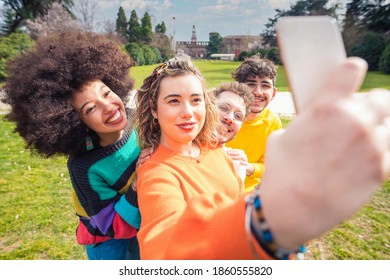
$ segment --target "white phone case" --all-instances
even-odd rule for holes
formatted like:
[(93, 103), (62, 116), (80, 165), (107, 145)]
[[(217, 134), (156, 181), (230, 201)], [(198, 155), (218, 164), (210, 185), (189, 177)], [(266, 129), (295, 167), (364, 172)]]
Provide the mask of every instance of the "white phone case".
[(297, 16), (293, 17), (284, 17), (279, 19), (276, 25), (276, 33), (282, 62), (286, 71), (287, 78), (293, 97), (295, 108), (297, 113), (303, 110), (305, 106), (309, 106), (311, 96), (320, 88), (321, 88), (331, 72), (342, 62), (346, 59), (346, 53), (341, 34), (335, 19), (328, 16)]

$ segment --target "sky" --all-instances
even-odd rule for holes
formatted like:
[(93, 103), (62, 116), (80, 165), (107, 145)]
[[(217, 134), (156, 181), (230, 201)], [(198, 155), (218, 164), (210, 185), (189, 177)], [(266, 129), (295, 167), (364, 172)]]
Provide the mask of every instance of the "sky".
[[(296, 3), (298, 0), (187, 0), (88, 0), (96, 2), (95, 25), (102, 27), (103, 23), (109, 21), (115, 24), (119, 7), (122, 6), (125, 11), (126, 17), (128, 21), (133, 8), (137, 13), (139, 20), (143, 17), (144, 13), (148, 12), (152, 19), (152, 27), (164, 21), (167, 28), (167, 35), (172, 36), (175, 41), (190, 41), (191, 39), (193, 25), (195, 25), (196, 33), (198, 41), (208, 41), (210, 32), (217, 32), (223, 37), (230, 35), (258, 35), (264, 31), (269, 18), (273, 18), (276, 14), (275, 9), (288, 10), (292, 3)], [(352, 0), (329, 0), (329, 3), (339, 2), (344, 8), (346, 3)], [(0, 2), (0, 10), (3, 10), (3, 2)], [(85, 0), (74, 0), (75, 5), (79, 1), (87, 1)], [(337, 13), (341, 14), (344, 10), (341, 10)]]
[[(173, 36), (175, 41), (190, 41), (191, 39), (193, 25), (195, 25), (196, 33), (198, 41), (208, 41), (210, 32), (218, 32), (222, 37), (230, 35), (258, 35), (264, 31), (269, 18), (273, 18), (276, 14), (275, 9), (288, 10), (291, 3), (297, 2), (297, 0), (218, 0), (214, 1), (206, 0), (103, 0), (97, 0), (97, 5), (95, 19), (96, 23), (107, 21), (115, 22), (120, 5), (125, 11), (127, 20), (129, 20), (131, 12), (134, 8), (140, 20), (147, 11), (152, 18), (152, 27), (164, 21), (167, 28), (167, 35)], [(339, 3), (344, 5), (348, 0), (338, 0)], [(337, 2), (337, 0), (330, 0), (329, 3)], [(84, 0), (74, 0), (75, 2)]]

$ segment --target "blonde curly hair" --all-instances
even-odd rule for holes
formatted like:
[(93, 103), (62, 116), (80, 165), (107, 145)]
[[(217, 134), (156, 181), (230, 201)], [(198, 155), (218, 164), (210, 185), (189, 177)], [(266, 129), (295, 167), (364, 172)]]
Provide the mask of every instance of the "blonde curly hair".
[(157, 102), (161, 80), (166, 77), (181, 76), (191, 73), (195, 75), (202, 83), (204, 96), (206, 107), (206, 115), (204, 125), (194, 141), (198, 145), (203, 148), (214, 148), (219, 144), (220, 121), (217, 113), (215, 96), (211, 92), (207, 90), (206, 84), (204, 79), (200, 72), (190, 59), (174, 58), (161, 64), (153, 70), (151, 75), (144, 79), (143, 84), (137, 92), (135, 100), (136, 113), (134, 126), (138, 133), (138, 138), (140, 149), (149, 148), (156, 149), (160, 143), (161, 133), (160, 126), (154, 122), (152, 111), (157, 110)]

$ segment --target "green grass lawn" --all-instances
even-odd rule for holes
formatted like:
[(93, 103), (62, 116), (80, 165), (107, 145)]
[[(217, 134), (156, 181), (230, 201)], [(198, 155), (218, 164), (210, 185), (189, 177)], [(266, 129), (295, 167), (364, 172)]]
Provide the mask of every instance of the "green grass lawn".
[(43, 159), (37, 155), (33, 155), (24, 148), (24, 142), (18, 135), (13, 133), (14, 124), (3, 121), (3, 115), (0, 115), (0, 199), (0, 259), (85, 259), (84, 249), (76, 243), (75, 232), (77, 220), (71, 199), (71, 185), (66, 165), (66, 159), (62, 157), (49, 159)]
[[(212, 61), (212, 62), (205, 60), (194, 60), (195, 63), (206, 80), (208, 87), (216, 87), (219, 83), (233, 80), (231, 75), (241, 62), (235, 61)], [(363, 92), (373, 88), (385, 88), (390, 90), (390, 75), (375, 71), (368, 72), (365, 80), (361, 88)], [(131, 75), (135, 80), (135, 87), (139, 88), (146, 77), (151, 74), (153, 70), (157, 65), (149, 65), (147, 66), (136, 66), (131, 68)], [(278, 76), (276, 86), (279, 91), (289, 91), (288, 85), (285, 72), (283, 66), (278, 66)]]
[[(23, 140), (13, 132), (14, 127), (13, 123), (5, 122), (0, 113), (0, 217), (0, 259), (44, 259), (86, 259), (86, 255), (82, 246), (77, 244), (75, 233), (77, 220), (71, 199), (71, 184), (64, 157), (45, 159), (31, 153), (25, 149)], [(338, 227), (308, 244), (307, 259), (390, 259), (390, 180), (384, 182), (384, 187), (372, 198), (366, 206), (350, 219)], [(207, 61), (194, 61), (205, 77), (209, 87), (213, 87), (223, 81), (231, 80), (231, 74), (240, 62), (230, 62), (218, 61), (211, 63)], [(374, 87), (382, 87), (390, 89), (390, 75), (386, 75), (376, 72), (369, 72), (362, 90), (367, 90)], [(140, 86), (144, 78), (152, 72), (154, 66), (132, 67), (132, 75), (136, 80), (136, 89)], [(277, 86), (280, 91), (288, 90), (283, 68), (279, 66), (279, 74)], [(283, 125), (287, 126), (291, 119), (283, 119)]]
[[(48, 159), (44, 159), (32, 154), (24, 148), (24, 142), (20, 137), (12, 132), (14, 127), (12, 123), (3, 121), (0, 114), (0, 216), (0, 259), (63, 259), (85, 259), (86, 255), (82, 247), (78, 245), (74, 234), (77, 222), (71, 199), (71, 184), (66, 166), (66, 159), (62, 157)], [(351, 219), (318, 239), (314, 240), (308, 244), (307, 259), (390, 259), (390, 181), (386, 181), (383, 187), (367, 205)], [(288, 124), (289, 120), (283, 120), (284, 125)]]

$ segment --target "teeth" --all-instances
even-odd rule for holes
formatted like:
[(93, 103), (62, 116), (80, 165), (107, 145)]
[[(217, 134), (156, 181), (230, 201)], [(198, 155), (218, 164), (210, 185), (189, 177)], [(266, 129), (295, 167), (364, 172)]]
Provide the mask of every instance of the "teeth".
[(108, 123), (114, 122), (119, 119), (120, 115), (119, 109), (117, 112), (111, 119), (107, 120)]

